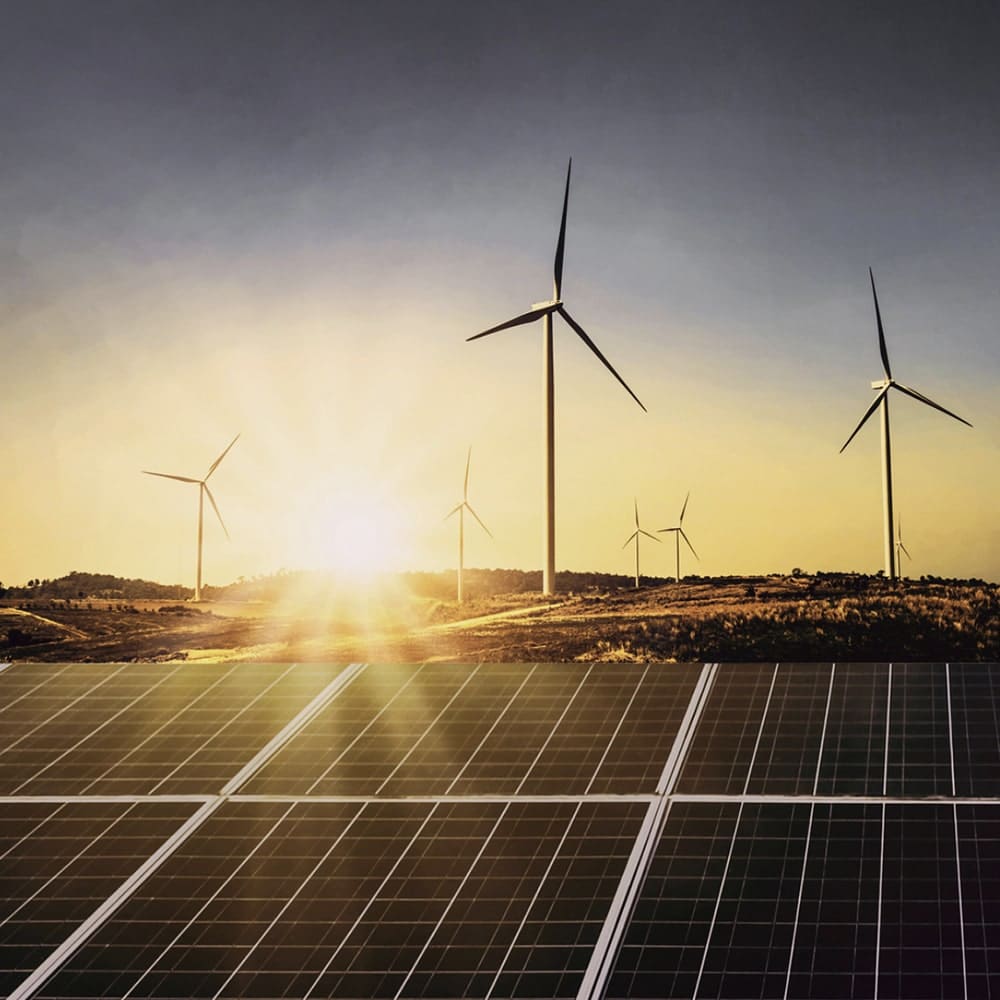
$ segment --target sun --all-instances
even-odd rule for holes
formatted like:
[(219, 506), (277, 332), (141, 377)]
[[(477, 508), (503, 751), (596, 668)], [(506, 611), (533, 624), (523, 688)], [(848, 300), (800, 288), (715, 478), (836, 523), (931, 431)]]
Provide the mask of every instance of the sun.
[(328, 513), (324, 527), (316, 540), (317, 548), (313, 561), (339, 578), (359, 582), (368, 581), (379, 575), (398, 568), (399, 548), (394, 527), (395, 522), (388, 511), (368, 509), (342, 509)]

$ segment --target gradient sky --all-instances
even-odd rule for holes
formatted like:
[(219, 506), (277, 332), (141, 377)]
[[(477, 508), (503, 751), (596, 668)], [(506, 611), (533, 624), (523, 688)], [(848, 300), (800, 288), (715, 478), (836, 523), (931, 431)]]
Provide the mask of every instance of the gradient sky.
[[(986, 4), (368, 2), (294, 3), (74, 2), (8, 4), (0, 69), (0, 325), (4, 471), (0, 484), (0, 581), (9, 584), (81, 570), (193, 583), (196, 489), (139, 474), (142, 468), (198, 477), (238, 431), (243, 436), (211, 481), (233, 539), (206, 523), (205, 580), (217, 584), (282, 568), (350, 568), (366, 547), (376, 566), (438, 569), (455, 565), (456, 525), (441, 518), (460, 498), (466, 448), (473, 446), (471, 501), (496, 538), (467, 530), (467, 565), (530, 568), (541, 566), (542, 406), (540, 323), (467, 344), (464, 338), (548, 298), (567, 157), (574, 157), (563, 293), (568, 306), (650, 410), (644, 415), (568, 328), (556, 322), (557, 569), (630, 572), (633, 495), (645, 529), (672, 526), (689, 489), (686, 528), (702, 559), (683, 569), (708, 574), (877, 569), (882, 566), (880, 454), (875, 420), (838, 456), (882, 376), (866, 268), (874, 267), (894, 375), (975, 424), (971, 430), (897, 393), (892, 402), (896, 505), (912, 560), (903, 572), (1000, 579), (1000, 337), (1000, 129), (1000, 12)], [(643, 571), (670, 574), (673, 545), (644, 547)]]

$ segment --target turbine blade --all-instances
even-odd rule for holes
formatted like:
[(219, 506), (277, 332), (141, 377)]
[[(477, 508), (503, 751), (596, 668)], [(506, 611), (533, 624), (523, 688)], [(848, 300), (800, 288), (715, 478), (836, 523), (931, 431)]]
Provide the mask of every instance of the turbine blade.
[(556, 307), (559, 313), (594, 353), (598, 358), (620, 383), (632, 397), (644, 412), (648, 412), (645, 407), (624, 380), (600, 351), (583, 329), (577, 323), (560, 304)]
[(680, 527), (678, 530), (681, 536), (684, 540), (691, 551), (695, 556), (695, 558), (700, 560), (700, 558), (686, 535)]
[(226, 536), (228, 540), (230, 537), (227, 529), (221, 516), (221, 514), (214, 498), (208, 486), (203, 482), (201, 485), (207, 495)]
[(448, 519), (460, 510), (463, 505), (462, 503), (458, 503), (443, 519), (443, 521), (449, 520)]
[(637, 500), (638, 499), (634, 498), (634, 513), (635, 525), (638, 530), (639, 522), (637, 508)]
[(143, 473), (151, 475), (175, 480), (183, 482), (198, 484), (202, 481), (193, 478), (150, 471), (146, 470), (142, 470)]
[(651, 534), (645, 530), (639, 529), (641, 534), (659, 543), (662, 543), (662, 540), (658, 539), (655, 535)]
[(464, 484), (463, 501), (467, 500), (470, 464), (471, 460), (471, 445), (468, 450)]
[(861, 428), (880, 404), (888, 392), (889, 386), (885, 386), (878, 394), (873, 402), (867, 410), (850, 436), (839, 451), (842, 453), (860, 430)]
[(679, 530), (677, 527), (669, 527), (671, 528), (659, 529), (656, 530), (660, 533), (667, 533)]
[(679, 525), (681, 525), (683, 521), (684, 516), (690, 495), (690, 490), (688, 492), (683, 505), (679, 520)]
[(563, 207), (554, 265), (554, 295), (555, 299), (560, 299), (563, 269), (568, 200), (572, 160), (570, 157), (567, 173)]
[(869, 266), (869, 271), (873, 295), (874, 304), (876, 316), (879, 341), (879, 348), (886, 378), (892, 379), (884, 334), (872, 269)]
[(556, 310), (558, 306), (553, 303), (538, 307), (507, 321), (490, 328), (473, 336), (466, 338), (467, 342), (475, 340), (498, 331), (532, 322)]
[(622, 547), (623, 549), (627, 547), (633, 540), (637, 538), (638, 532), (634, 532), (625, 542)]
[(970, 427), (973, 427), (969, 422), (915, 390), (899, 383), (897, 381), (894, 386), (902, 392), (923, 403), (944, 413), (949, 416)]
[(464, 505), (487, 534), (492, 538), (494, 537), (490, 531), (472, 507), (466, 502)]
[(239, 433), (217, 459), (213, 462), (205, 476), (206, 482), (239, 438)]
[(912, 558), (906, 549), (902, 542), (899, 542), (899, 548), (912, 562)]

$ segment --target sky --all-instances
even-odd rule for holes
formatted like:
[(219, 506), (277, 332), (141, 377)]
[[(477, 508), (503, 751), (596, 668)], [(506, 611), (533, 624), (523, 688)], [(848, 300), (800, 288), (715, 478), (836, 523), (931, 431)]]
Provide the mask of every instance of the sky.
[[(683, 556), (682, 571), (709, 575), (882, 568), (880, 433), (874, 419), (838, 454), (873, 397), (870, 383), (882, 375), (867, 268), (874, 268), (893, 375), (973, 423), (971, 429), (900, 394), (891, 399), (895, 502), (908, 552), (903, 573), (1000, 579), (1000, 337), (1000, 135), (994, 120), (1000, 101), (1000, 11), (986, 4), (434, 2), (13, 2), (8, 7), (0, 69), (0, 449), (0, 583), (82, 570), (193, 585), (198, 488), (141, 474), (143, 469), (200, 478), (237, 433), (241, 437), (209, 481), (231, 538), (206, 511), (205, 581), (214, 585), (285, 569), (442, 569), (457, 564), (457, 524), (443, 517), (460, 500), (467, 450), (472, 448), (469, 500), (494, 537), (466, 525), (466, 566), (538, 569), (542, 562), (543, 413), (540, 322), (467, 343), (465, 338), (549, 298), (567, 160), (573, 158), (563, 292), (568, 308), (648, 408), (644, 414), (569, 328), (556, 320), (556, 569), (630, 573), (634, 499), (645, 530), (672, 527), (690, 491), (684, 526), (701, 559)], [(672, 574), (672, 538), (642, 548), (643, 573)]]

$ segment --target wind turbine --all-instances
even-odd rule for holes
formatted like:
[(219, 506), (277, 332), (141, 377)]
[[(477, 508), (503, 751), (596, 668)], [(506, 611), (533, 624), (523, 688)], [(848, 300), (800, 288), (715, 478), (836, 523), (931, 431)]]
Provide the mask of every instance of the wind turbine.
[(545, 478), (544, 501), (543, 579), (543, 593), (549, 595), (555, 592), (555, 514), (554, 421), (553, 315), (557, 311), (645, 412), (645, 407), (583, 329), (568, 313), (561, 298), (561, 293), (569, 187), (572, 162), (570, 158), (567, 174), (562, 214), (554, 261), (553, 297), (551, 301), (534, 304), (530, 311), (488, 329), (466, 339), (472, 341), (502, 330), (543, 319), (543, 368), (545, 427)]
[(681, 510), (677, 526), (663, 529), (658, 529), (659, 532), (671, 532), (675, 533), (675, 556), (676, 560), (675, 581), (680, 583), (680, 555), (679, 542), (682, 537), (696, 559), (699, 559), (690, 541), (682, 528), (683, 520), (690, 495), (690, 492), (688, 492)]
[(643, 535), (659, 543), (661, 540), (640, 527), (637, 508), (637, 501), (634, 497), (635, 521), (635, 531), (626, 541), (622, 546), (623, 550), (630, 542), (635, 541), (635, 587), (637, 590), (640, 586), (639, 551), (639, 536)]
[(468, 496), (469, 474), (471, 458), (471, 446), (467, 456), (463, 493), (463, 500), (446, 515), (445, 521), (458, 512), (459, 518), (459, 555), (457, 581), (457, 601), (462, 602), (464, 598), (463, 582), (464, 578), (464, 511), (468, 510), (487, 534), (492, 538), (492, 534), (468, 502)]
[(852, 433), (840, 450), (842, 453), (876, 409), (881, 408), (882, 440), (882, 480), (883, 486), (885, 575), (890, 580), (896, 580), (896, 565), (893, 540), (893, 516), (891, 454), (889, 422), (888, 393), (893, 388), (971, 427), (970, 423), (917, 391), (898, 382), (892, 377), (872, 269), (869, 268), (877, 326), (879, 346), (885, 379), (871, 382), (871, 389), (880, 391)]
[(204, 498), (207, 495), (228, 540), (228, 533), (215, 500), (208, 486), (207, 481), (239, 438), (239, 433), (227, 447), (211, 465), (203, 479), (198, 479), (182, 476), (142, 470), (146, 474), (199, 485), (199, 493), (197, 557), (197, 570), (194, 602), (201, 602), (202, 576), (203, 520)]
[(912, 557), (903, 544), (901, 533), (901, 517), (897, 517), (897, 530), (895, 546), (896, 550), (896, 559), (897, 567), (901, 566), (901, 562), (900, 553), (905, 554), (907, 558), (912, 561)]

